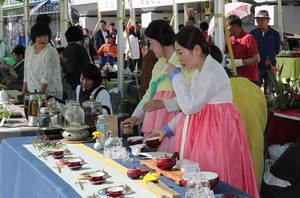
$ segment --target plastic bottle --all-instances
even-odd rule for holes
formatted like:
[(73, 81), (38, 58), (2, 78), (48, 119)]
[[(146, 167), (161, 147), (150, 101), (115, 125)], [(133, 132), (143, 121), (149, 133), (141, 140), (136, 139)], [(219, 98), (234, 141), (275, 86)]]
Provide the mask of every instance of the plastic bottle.
[(98, 115), (97, 119), (98, 117), (96, 127), (97, 131), (102, 132), (100, 133), (105, 133), (106, 131), (106, 122), (103, 115)]

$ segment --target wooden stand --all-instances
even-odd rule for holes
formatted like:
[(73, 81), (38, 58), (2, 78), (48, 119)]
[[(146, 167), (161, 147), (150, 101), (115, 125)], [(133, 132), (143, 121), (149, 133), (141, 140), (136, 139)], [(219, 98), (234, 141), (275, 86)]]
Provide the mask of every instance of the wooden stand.
[(156, 165), (156, 160), (141, 160), (140, 162), (141, 164), (146, 166), (150, 168), (151, 169), (156, 171), (156, 173), (161, 174), (170, 179), (174, 181), (176, 184), (181, 185), (182, 185), (182, 178), (185, 173), (182, 171), (178, 169), (173, 168), (170, 170), (163, 170), (159, 169)]
[(156, 184), (152, 182), (146, 182), (147, 189), (148, 187), (149, 189), (160, 197), (173, 198), (179, 198), (181, 197), (180, 194), (179, 194), (165, 185), (163, 182), (159, 181), (158, 182), (157, 184)]

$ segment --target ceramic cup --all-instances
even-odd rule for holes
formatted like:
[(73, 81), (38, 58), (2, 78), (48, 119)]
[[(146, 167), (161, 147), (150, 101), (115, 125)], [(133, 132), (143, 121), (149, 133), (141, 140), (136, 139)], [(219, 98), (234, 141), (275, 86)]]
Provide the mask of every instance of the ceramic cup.
[(53, 150), (52, 153), (51, 153), (54, 158), (60, 158), (64, 157), (64, 150), (62, 149), (56, 149), (58, 150)]
[(141, 176), (143, 177), (148, 173), (150, 172), (150, 168), (142, 168), (140, 169), (141, 171)]
[(159, 140), (159, 137), (149, 137), (151, 138), (147, 138), (145, 141), (146, 145), (150, 148), (153, 149), (157, 149), (161, 143)]
[(90, 176), (91, 177), (90, 180), (94, 181), (97, 182), (95, 181), (100, 181), (104, 180), (104, 177), (105, 173), (103, 172), (97, 172), (95, 173), (91, 173)]
[(107, 189), (109, 196), (114, 197), (118, 197), (122, 195), (123, 193), (124, 188), (122, 187), (110, 187), (112, 188), (108, 188), (108, 191)]
[(82, 160), (80, 159), (72, 159), (70, 160), (69, 161), (69, 162), (68, 166), (71, 167), (77, 167), (82, 166)]

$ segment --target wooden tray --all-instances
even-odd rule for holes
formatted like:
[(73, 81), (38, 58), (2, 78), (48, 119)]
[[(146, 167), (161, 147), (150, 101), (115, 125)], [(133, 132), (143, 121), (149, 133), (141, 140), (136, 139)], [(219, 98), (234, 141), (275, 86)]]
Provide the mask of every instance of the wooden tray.
[(168, 170), (163, 170), (159, 169), (156, 165), (156, 160), (141, 160), (140, 162), (141, 164), (146, 166), (150, 168), (151, 169), (155, 170), (158, 174), (161, 174), (168, 178), (172, 180), (177, 184), (179, 185), (183, 185), (182, 182), (182, 178), (185, 173), (182, 171), (178, 169), (172, 168), (174, 169)]
[(86, 137), (85, 139), (81, 140), (75, 140), (77, 141), (73, 140), (75, 141), (68, 140), (64, 138), (60, 140), (62, 143), (76, 144), (83, 143), (92, 142), (94, 139), (91, 137)]
[(147, 188), (148, 188), (153, 192), (161, 197), (176, 198), (180, 198), (181, 196), (175, 191), (171, 189), (162, 182), (160, 181), (158, 181), (158, 184), (154, 184), (153, 182), (146, 182), (146, 184)]

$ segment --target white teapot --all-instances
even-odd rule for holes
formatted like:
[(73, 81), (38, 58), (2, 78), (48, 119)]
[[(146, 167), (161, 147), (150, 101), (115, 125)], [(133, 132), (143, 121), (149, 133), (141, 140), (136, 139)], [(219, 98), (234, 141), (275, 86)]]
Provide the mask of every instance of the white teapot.
[(9, 101), (9, 97), (7, 91), (3, 89), (1, 90), (0, 91), (0, 103), (7, 103)]

